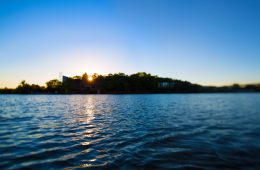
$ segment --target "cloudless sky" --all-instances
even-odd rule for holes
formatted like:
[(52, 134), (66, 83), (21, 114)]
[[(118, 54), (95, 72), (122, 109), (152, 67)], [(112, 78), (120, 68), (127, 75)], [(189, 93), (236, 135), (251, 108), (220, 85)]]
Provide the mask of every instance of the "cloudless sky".
[(0, 87), (15, 87), (23, 79), (30, 83), (44, 84), (48, 80), (58, 78), (60, 72), (67, 76), (81, 75), (85, 72), (93, 74), (95, 72), (102, 74), (121, 72), (129, 74), (144, 71), (164, 77), (171, 77), (205, 85), (220, 85), (232, 83), (249, 83), (260, 82), (260, 0), (115, 0), (43, 0), (0, 0)]

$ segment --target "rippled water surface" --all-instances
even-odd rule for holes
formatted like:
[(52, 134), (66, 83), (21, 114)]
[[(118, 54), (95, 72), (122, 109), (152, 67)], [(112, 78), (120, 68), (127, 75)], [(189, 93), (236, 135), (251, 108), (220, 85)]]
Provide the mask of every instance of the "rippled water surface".
[(65, 169), (95, 168), (106, 169), (215, 169), (260, 169), (260, 94), (166, 94), (164, 95), (0, 95), (0, 169)]

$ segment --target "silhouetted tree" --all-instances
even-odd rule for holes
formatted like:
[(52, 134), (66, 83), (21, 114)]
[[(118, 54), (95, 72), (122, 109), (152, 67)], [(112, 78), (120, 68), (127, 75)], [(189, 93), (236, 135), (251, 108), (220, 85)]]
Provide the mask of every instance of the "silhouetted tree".
[(25, 80), (22, 80), (16, 89), (17, 92), (23, 94), (27, 94), (31, 93), (30, 85), (28, 83), (27, 84)]
[(58, 93), (62, 92), (62, 84), (59, 80), (55, 79), (54, 79), (52, 80), (51, 80), (47, 82), (46, 81), (47, 89), (46, 87), (47, 92), (54, 93)]

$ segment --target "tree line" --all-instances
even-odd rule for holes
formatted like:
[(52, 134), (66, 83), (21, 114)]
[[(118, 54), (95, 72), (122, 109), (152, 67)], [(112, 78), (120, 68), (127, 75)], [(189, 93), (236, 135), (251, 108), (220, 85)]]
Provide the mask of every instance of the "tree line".
[(67, 77), (64, 76), (62, 82), (56, 79), (51, 80), (47, 82), (45, 86), (41, 86), (36, 84), (28, 84), (25, 80), (21, 81), (17, 87), (13, 89), (8, 88), (0, 89), (0, 94), (93, 94), (97, 93), (106, 94), (123, 94), (127, 93), (131, 94), (140, 93), (206, 93), (229, 92), (260, 92), (260, 84), (253, 84), (243, 85), (235, 84), (231, 86), (224, 86), (220, 87), (210, 86), (202, 86), (198, 84), (194, 84), (187, 81), (178, 80), (169, 78), (158, 77), (158, 76), (143, 72), (139, 72), (134, 74), (128, 75), (121, 73), (112, 74), (104, 75), (95, 74), (91, 76), (85, 73), (81, 76)]

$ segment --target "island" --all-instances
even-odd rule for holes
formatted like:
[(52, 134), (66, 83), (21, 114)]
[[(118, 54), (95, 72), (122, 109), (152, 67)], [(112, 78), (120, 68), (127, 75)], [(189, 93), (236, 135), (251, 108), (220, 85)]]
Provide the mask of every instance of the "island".
[(61, 80), (55, 79), (46, 82), (46, 86), (42, 86), (35, 84), (29, 84), (24, 80), (21, 81), (19, 85), (15, 88), (7, 88), (0, 89), (0, 94), (135, 94), (170, 93), (219, 93), (252, 92), (260, 92), (260, 83), (242, 85), (236, 84), (229, 86), (223, 86), (219, 87), (215, 86), (204, 86), (186, 81), (178, 80), (176, 79), (159, 77), (145, 72), (138, 72), (138, 73), (127, 75), (123, 73), (118, 73), (105, 75), (101, 75), (96, 73), (92, 75), (85, 73), (81, 76), (76, 76), (72, 77), (62, 76)]

